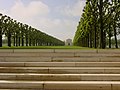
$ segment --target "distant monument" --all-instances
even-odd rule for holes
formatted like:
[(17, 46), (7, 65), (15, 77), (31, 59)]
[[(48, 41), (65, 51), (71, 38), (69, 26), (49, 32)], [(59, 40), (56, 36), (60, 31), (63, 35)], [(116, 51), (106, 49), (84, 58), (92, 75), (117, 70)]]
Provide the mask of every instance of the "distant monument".
[(67, 39), (65, 43), (66, 46), (72, 46), (72, 39)]

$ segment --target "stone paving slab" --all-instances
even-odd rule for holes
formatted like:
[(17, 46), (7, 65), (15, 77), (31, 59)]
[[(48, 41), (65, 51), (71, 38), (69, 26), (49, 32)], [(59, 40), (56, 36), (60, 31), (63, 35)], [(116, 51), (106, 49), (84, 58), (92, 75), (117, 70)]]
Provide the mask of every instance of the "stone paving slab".
[(45, 82), (37, 82), (33, 81), (35, 82), (31, 81), (33, 82), (27, 81), (7, 81), (3, 80), (5, 81), (0, 80), (0, 88), (5, 89), (41, 89), (42, 90), (43, 88), (43, 83)]
[(85, 74), (84, 73), (88, 74), (86, 73), (91, 74), (101, 74), (99, 73), (104, 74), (120, 74), (120, 67), (0, 67), (0, 72), (3, 73), (42, 73), (57, 74), (64, 74), (62, 73), (67, 74), (72, 74), (70, 73), (75, 74), (83, 74), (81, 73)]
[(3, 67), (120, 67), (120, 62), (0, 62), (0, 66)]
[(98, 51), (94, 49), (95, 50), (88, 50), (74, 49), (0, 49), (0, 52), (7, 52), (11, 53), (22, 52), (33, 52), (31, 53), (40, 52), (48, 52), (53, 53), (54, 51), (54, 53), (58, 52), (56, 53), (61, 52), (66, 52), (64, 53), (68, 52), (69, 53), (70, 52), (75, 53), (73, 52), (86, 53), (90, 53), (88, 52), (96, 53)]
[(23, 81), (21, 80), (36, 81), (120, 81), (120, 74), (42, 74), (28, 73), (24, 74), (26, 73), (19, 73), (21, 74), (15, 73), (0, 73), (0, 80), (18, 80)]
[(82, 53), (75, 53), (75, 55), (73, 56), (78, 57), (119, 57), (120, 59), (120, 53), (114, 54), (116, 53), (97, 53), (99, 54), (95, 53), (97, 54), (89, 53), (84, 54)]
[(22, 56), (26, 57), (24, 56), (29, 57), (39, 57), (37, 56), (42, 57), (74, 57), (74, 53), (52, 53), (46, 52), (42, 53), (38, 53), (34, 52), (36, 53), (26, 52), (28, 53), (24, 52), (21, 52), (17, 53), (0, 53), (0, 57), (4, 57), (8, 56), (12, 57), (17, 56), (22, 57)]
[(0, 52), (8, 52), (12, 53), (17, 52), (34, 52), (32, 53), (37, 52), (73, 52), (86, 53), (120, 53), (120, 50), (118, 49), (0, 49)]
[(49, 53), (54, 52), (54, 49), (0, 49), (0, 54), (1, 52), (4, 53), (8, 53), (6, 52), (11, 53), (24, 52), (25, 53), (29, 52), (31, 53), (35, 53), (38, 52), (36, 53), (43, 52), (51, 52)]
[(93, 57), (116, 57), (120, 58), (120, 53), (116, 54), (115, 53), (111, 54), (113, 53), (110, 53), (106, 54), (108, 53), (104, 54), (104, 53), (99, 54), (95, 53), (96, 54), (90, 53), (85, 54), (83, 53), (47, 53), (49, 52), (43, 53), (34, 53), (26, 52), (28, 53), (22, 52), (18, 53), (0, 53), (0, 57), (4, 57), (8, 56), (13, 57), (15, 56), (24, 57), (22, 56), (26, 57), (24, 56), (28, 57), (32, 57), (30, 56), (35, 57), (39, 57), (37, 56), (42, 57), (90, 57), (88, 58)]
[(70, 82), (66, 81), (46, 81), (42, 82), (44, 81), (39, 82), (41, 81), (36, 82), (38, 81), (35, 82), (31, 81), (33, 82), (27, 81), (2, 81), (1, 79), (0, 83), (0, 87), (4, 89), (38, 89), (42, 90), (40, 89), (47, 90), (119, 90), (120, 88), (120, 82), (110, 81), (111, 82), (105, 81), (70, 81), (72, 82), (68, 81)]
[(22, 56), (1, 56), (0, 58), (0, 62), (120, 62), (120, 58), (118, 57), (41, 57), (43, 56), (39, 57), (39, 56), (34, 57), (28, 56), (30, 57)]
[(0, 57), (0, 62), (51, 62), (52, 58), (53, 57), (32, 57), (30, 56), (31, 57), (26, 57), (22, 56), (24, 57), (18, 56), (6, 56), (8, 57), (4, 56), (6, 57)]

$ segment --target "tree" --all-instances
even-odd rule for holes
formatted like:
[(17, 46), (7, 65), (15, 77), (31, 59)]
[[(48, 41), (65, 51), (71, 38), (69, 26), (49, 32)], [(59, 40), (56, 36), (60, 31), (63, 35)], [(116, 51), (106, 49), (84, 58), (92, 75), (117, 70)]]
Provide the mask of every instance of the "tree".
[(0, 16), (0, 47), (2, 47), (2, 36), (4, 32), (4, 30), (3, 30), (5, 25), (3, 24), (5, 24), (4, 21), (7, 16), (5, 15), (4, 17), (1, 13)]
[(25, 24), (25, 34), (26, 42), (26, 46), (28, 46), (28, 36), (29, 30), (29, 26)]
[(24, 33), (25, 29), (24, 24), (20, 23), (20, 30), (21, 34), (20, 32), (21, 36), (22, 46), (24, 46)]
[(120, 1), (118, 0), (112, 0), (112, 4), (111, 1), (107, 0), (86, 0), (86, 5), (83, 10), (83, 13), (79, 22), (79, 25), (77, 26), (77, 30), (75, 34), (73, 42), (74, 42), (74, 45), (78, 45), (87, 47), (91, 47), (92, 49), (92, 47), (97, 48), (99, 45), (102, 49), (106, 48), (106, 40), (108, 36), (109, 38), (109, 48), (111, 48), (111, 39), (114, 34), (116, 44), (116, 48), (118, 48), (117, 43), (117, 35), (120, 34), (119, 32), (120, 32)]
[(4, 21), (4, 32), (8, 40), (7, 39), (8, 43), (8, 46), (11, 47), (11, 38), (12, 34), (11, 36), (12, 30), (11, 31), (12, 27), (11, 24), (12, 26), (12, 19), (11, 18), (7, 16), (5, 20)]
[(112, 6), (113, 14), (112, 12), (113, 25), (112, 24), (113, 27), (115, 40), (115, 47), (118, 48), (117, 37), (117, 28), (118, 30), (117, 24), (119, 23), (118, 19), (120, 15), (120, 1), (118, 0), (112, 0)]
[(29, 47), (30, 46), (34, 45), (32, 46), (45, 45), (64, 45), (64, 42), (49, 35), (40, 31), (41, 30), (38, 30), (26, 24), (21, 23), (16, 21), (17, 20), (14, 20), (8, 16), (0, 14), (0, 47), (2, 47), (2, 36), (3, 34), (7, 37), (8, 45), (10, 48), (12, 44), (12, 38), (13, 40), (13, 44), (14, 46), (18, 46), (19, 45), (20, 47), (21, 43), (23, 47), (25, 42), (26, 42), (26, 46), (28, 46), (29, 43)]

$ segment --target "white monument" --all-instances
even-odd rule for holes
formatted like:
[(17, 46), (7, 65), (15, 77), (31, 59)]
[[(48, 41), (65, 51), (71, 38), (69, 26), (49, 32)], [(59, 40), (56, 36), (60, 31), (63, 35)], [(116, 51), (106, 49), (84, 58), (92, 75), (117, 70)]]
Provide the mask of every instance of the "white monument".
[(66, 46), (72, 46), (72, 39), (67, 39), (65, 43)]

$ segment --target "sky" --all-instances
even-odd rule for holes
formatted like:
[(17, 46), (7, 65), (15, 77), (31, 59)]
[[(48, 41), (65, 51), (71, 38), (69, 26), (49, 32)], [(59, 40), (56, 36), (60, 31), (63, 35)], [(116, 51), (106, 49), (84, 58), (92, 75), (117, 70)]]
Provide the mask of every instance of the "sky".
[(15, 20), (16, 20), (22, 23), (27, 24), (37, 29), (61, 40), (64, 41), (69, 38), (72, 39), (73, 39), (76, 31), (77, 26), (81, 16), (83, 8), (85, 5), (85, 1), (87, 0), (0, 0), (0, 13), (4, 14), (9, 16)]

